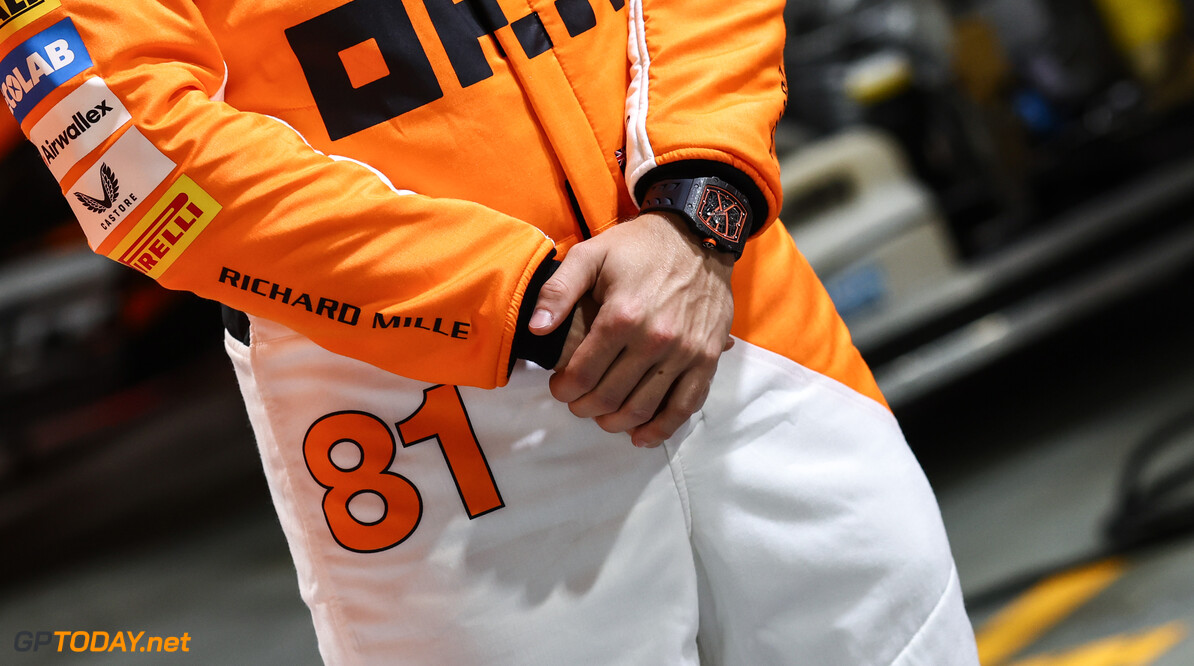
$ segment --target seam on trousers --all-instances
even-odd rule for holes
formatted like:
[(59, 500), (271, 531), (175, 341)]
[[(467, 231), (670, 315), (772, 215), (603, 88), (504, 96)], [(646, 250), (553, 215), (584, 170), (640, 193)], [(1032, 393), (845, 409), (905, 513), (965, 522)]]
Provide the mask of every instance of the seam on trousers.
[[(667, 455), (668, 465), (683, 513), (687, 535), (691, 540), (692, 534), (692, 523), (690, 503), (684, 467), (680, 449), (683, 440), (675, 443), (670, 439), (664, 441), (663, 446)], [(700, 411), (692, 417), (695, 421), (684, 439), (692, 436), (700, 426), (703, 415)]]
[(955, 583), (960, 584), (959, 578), (956, 566), (951, 566), (950, 574), (946, 580), (946, 584), (937, 601), (920, 626), (909, 639), (897, 655), (892, 661), (893, 666), (900, 663), (907, 655), (912, 646), (933, 621), (942, 607), (946, 604), (952, 588)]
[[(246, 360), (252, 374), (254, 391), (262, 409), (270, 445), (283, 464), (278, 472), (282, 474), (282, 491), (293, 510), (295, 519), (299, 524), (306, 554), (317, 580), (318, 587), (324, 587), (329, 578), (321, 553), (317, 556), (315, 547), (310, 543), (317, 532), (311, 530), (305, 518), (294, 487), (295, 481), (281, 455), (282, 443), (276, 435), (272, 408), (260, 380), (256, 358), (261, 351), (277, 340), (261, 340), (255, 330), (255, 322), (250, 318), (251, 345), (244, 349)], [(346, 642), (359, 647), (357, 635), (344, 621), (340, 601), (337, 594), (329, 594), (327, 600), (328, 612), (337, 628), (337, 634), (341, 639), (334, 648), (336, 653), (332, 659), (349, 658), (355, 660), (356, 655), (343, 655)], [(288, 340), (291, 336), (283, 336), (281, 340)], [(349, 642), (342, 637), (349, 637)]]

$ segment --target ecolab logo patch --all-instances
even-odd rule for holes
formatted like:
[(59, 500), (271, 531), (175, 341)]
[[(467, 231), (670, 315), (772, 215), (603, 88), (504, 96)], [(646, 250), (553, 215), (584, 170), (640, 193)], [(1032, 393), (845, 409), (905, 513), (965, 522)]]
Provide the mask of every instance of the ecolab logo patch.
[(216, 201), (190, 178), (183, 174), (169, 189), (165, 194), (118, 245), (107, 255), (112, 259), (138, 270), (155, 279), (161, 276), (182, 254), (223, 208)]
[(2, 0), (0, 4), (0, 41), (2, 41), (60, 5), (59, 0)]
[(92, 77), (53, 107), (30, 131), (30, 140), (39, 148), (43, 160), (59, 182), (67, 171), (111, 136), (131, 118), (130, 114), (101, 79)]
[(0, 76), (4, 77), (0, 85), (0, 91), (17, 121), (22, 121), (35, 105), (58, 87), (92, 65), (91, 59), (71, 19), (67, 18), (57, 23), (19, 45), (0, 62)]
[(162, 183), (175, 168), (176, 164), (159, 151), (134, 127), (128, 131), (103, 154), (95, 165), (86, 172), (67, 190), (69, 203), (93, 248), (98, 248), (116, 226)]

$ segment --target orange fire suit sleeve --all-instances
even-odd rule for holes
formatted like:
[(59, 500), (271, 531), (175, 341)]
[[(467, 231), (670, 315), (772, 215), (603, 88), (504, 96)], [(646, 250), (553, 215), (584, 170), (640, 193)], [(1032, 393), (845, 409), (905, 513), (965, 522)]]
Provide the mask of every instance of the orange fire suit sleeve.
[[(651, 184), (665, 178), (715, 175), (731, 183), (749, 197), (756, 219), (769, 223), (778, 215), (782, 199), (774, 142), (774, 130), (785, 108), (786, 90), (782, 61), (785, 33), (782, 0), (753, 0), (749, 2), (725, 2), (721, 0), (629, 0), (629, 53), (632, 80), (627, 99), (627, 183), (638, 202)], [(757, 234), (765, 224), (755, 223), (753, 231)]]
[[(317, 152), (286, 124), (264, 115), (241, 111), (221, 101), (227, 71), (218, 45), (195, 4), (187, 0), (111, 2), (94, 0), (44, 0), (35, 13), (4, 33), (0, 53), (14, 69), (3, 93), (25, 131), (43, 151), (71, 151), (65, 132), (58, 140), (37, 135), (43, 119), (55, 120), (67, 95), (92, 95), (95, 109), (74, 119), (75, 132), (89, 121), (122, 123), (104, 141), (57, 175), (95, 250), (147, 273), (168, 288), (186, 290), (286, 325), (328, 349), (408, 377), (427, 381), (488, 387), (505, 384), (524, 291), (554, 252), (552, 241), (536, 227), (476, 203), (401, 192), (369, 166)], [(43, 124), (60, 129), (69, 118)]]

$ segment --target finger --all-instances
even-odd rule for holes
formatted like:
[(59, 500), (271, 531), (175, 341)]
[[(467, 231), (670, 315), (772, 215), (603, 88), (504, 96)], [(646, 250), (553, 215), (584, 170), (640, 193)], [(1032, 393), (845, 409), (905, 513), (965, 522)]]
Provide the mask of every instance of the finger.
[(722, 350), (723, 352), (728, 351), (734, 347), (735, 343), (735, 339), (732, 337), (727, 337), (727, 340)]
[(562, 370), (567, 366), (576, 350), (582, 341), (586, 333), (586, 328), (581, 320), (581, 315), (579, 312), (574, 315), (571, 326), (561, 349), (560, 356), (553, 369), (558, 372)]
[(664, 407), (649, 422), (630, 431), (632, 442), (636, 447), (654, 448), (670, 437), (695, 413), (703, 406), (708, 397), (715, 368), (701, 367), (690, 371), (680, 376), (665, 400)]
[[(555, 398), (570, 405), (593, 391), (605, 381), (604, 391), (584, 405), (581, 411), (585, 418), (617, 410), (626, 396), (640, 380), (645, 371), (654, 365), (660, 354), (666, 350), (666, 336), (659, 336), (649, 345), (632, 344), (639, 336), (641, 317), (636, 305), (608, 303), (599, 305), (591, 328), (563, 369), (551, 378), (549, 385)], [(606, 377), (616, 362), (620, 370), (606, 382)], [(634, 356), (621, 358), (629, 350), (633, 350)]]
[(627, 432), (652, 420), (656, 415), (677, 378), (679, 371), (669, 371), (660, 366), (656, 366), (649, 371), (627, 396), (618, 411), (594, 418), (598, 425), (608, 432)]
[(576, 246), (563, 260), (553, 276), (544, 283), (540, 290), (534, 311), (528, 323), (529, 330), (536, 335), (544, 335), (552, 332), (574, 307), (583, 294), (590, 290), (595, 282), (600, 265), (599, 253), (591, 251), (582, 244)]
[[(611, 429), (601, 421), (597, 423), (610, 432), (620, 432), (645, 422), (651, 418), (674, 378), (683, 367), (678, 367), (668, 376), (655, 380), (656, 373), (662, 375), (665, 371), (655, 365), (658, 359), (634, 354), (630, 351), (633, 347), (627, 347), (610, 366), (598, 384), (590, 391), (568, 404), (573, 414), (583, 418), (594, 418), (616, 414), (625, 410), (644, 412), (638, 422)], [(648, 405), (649, 396), (640, 397), (632, 403), (631, 398), (641, 386), (644, 390), (654, 389), (655, 402)], [(618, 423), (634, 419), (628, 413), (613, 420)], [(660, 386), (662, 379), (668, 380)]]
[(624, 343), (617, 337), (600, 334), (592, 329), (572, 354), (567, 364), (550, 378), (549, 385), (553, 397), (562, 402), (571, 403), (595, 389), (602, 380), (610, 367), (618, 358), (624, 348)]
[(590, 295), (585, 295), (578, 301), (571, 320), (571, 326), (561, 350), (561, 355), (553, 369), (557, 372), (561, 371), (567, 366), (576, 350), (587, 335), (592, 326), (597, 309), (597, 304)]

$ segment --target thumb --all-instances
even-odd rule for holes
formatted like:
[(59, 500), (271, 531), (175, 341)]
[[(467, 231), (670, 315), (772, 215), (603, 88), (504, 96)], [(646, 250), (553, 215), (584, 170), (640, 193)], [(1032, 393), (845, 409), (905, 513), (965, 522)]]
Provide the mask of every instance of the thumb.
[(554, 274), (543, 284), (538, 293), (536, 305), (528, 324), (530, 332), (537, 335), (545, 335), (553, 331), (571, 313), (579, 299), (594, 286), (598, 272), (599, 259), (581, 245), (576, 246), (560, 263)]

